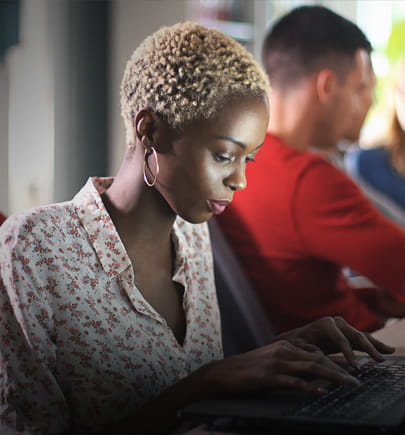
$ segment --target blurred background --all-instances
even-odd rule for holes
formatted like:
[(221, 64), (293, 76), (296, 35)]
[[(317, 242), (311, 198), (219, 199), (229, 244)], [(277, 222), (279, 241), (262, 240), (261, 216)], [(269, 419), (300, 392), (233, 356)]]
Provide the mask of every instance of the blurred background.
[(396, 61), (405, 50), (405, 0), (316, 0), (312, 1), (286, 0), (0, 0), (0, 211), (8, 215), (38, 205), (71, 199), (90, 176), (115, 175), (124, 152), (124, 128), (120, 117), (119, 88), (126, 61), (142, 39), (162, 26), (186, 20), (192, 20), (223, 31), (244, 44), (260, 62), (261, 41), (272, 20), (294, 7), (305, 4), (320, 4), (328, 7), (357, 23), (367, 35), (374, 47), (373, 61), (378, 80), (375, 105), (370, 112), (362, 132), (361, 142), (367, 147), (367, 139), (379, 131), (384, 107), (384, 85)]

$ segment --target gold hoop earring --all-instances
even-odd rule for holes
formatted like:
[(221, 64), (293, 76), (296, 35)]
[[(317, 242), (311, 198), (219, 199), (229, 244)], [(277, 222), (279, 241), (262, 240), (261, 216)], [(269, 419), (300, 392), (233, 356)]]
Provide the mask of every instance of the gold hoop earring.
[[(156, 151), (153, 146), (148, 147), (150, 148), (145, 148), (143, 167), (143, 177), (145, 182), (149, 187), (153, 187), (156, 183), (158, 178), (160, 169), (159, 166), (158, 159)], [(155, 160), (156, 170), (156, 174), (155, 174), (152, 182), (150, 183), (146, 175), (146, 167), (151, 175), (153, 173), (152, 172), (147, 161), (148, 161), (149, 157), (152, 153), (153, 155)]]

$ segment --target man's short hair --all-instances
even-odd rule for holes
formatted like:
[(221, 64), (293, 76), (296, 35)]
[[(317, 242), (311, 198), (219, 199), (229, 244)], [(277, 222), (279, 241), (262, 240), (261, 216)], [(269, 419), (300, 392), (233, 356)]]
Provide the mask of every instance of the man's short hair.
[(327, 8), (320, 6), (303, 6), (294, 9), (280, 18), (273, 24), (264, 40), (262, 53), (264, 66), (269, 77), (272, 87), (282, 90), (292, 86), (303, 78), (322, 68), (329, 68), (335, 71), (339, 79), (343, 80), (354, 64), (354, 55), (360, 48), (371, 54), (372, 49), (371, 43), (357, 25)]

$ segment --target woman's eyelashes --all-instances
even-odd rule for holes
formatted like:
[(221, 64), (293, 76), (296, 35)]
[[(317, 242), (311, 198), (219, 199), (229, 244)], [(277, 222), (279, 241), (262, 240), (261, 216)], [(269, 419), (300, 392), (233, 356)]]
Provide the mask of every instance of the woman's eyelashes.
[[(227, 153), (220, 153), (214, 152), (213, 155), (215, 161), (219, 163), (231, 163), (235, 161), (235, 156), (233, 156)], [(250, 155), (246, 156), (245, 161), (247, 163), (251, 162), (255, 162), (255, 154)]]
[(234, 161), (234, 157), (232, 156), (227, 153), (220, 153), (214, 152), (213, 154), (214, 160), (220, 163), (230, 163)]

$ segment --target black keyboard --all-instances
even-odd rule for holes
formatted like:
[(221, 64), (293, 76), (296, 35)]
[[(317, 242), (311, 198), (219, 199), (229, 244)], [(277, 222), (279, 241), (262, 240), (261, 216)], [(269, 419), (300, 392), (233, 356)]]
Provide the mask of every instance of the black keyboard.
[(311, 400), (294, 412), (294, 415), (299, 417), (314, 416), (344, 420), (351, 420), (366, 421), (375, 416), (392, 405), (401, 398), (405, 396), (405, 361), (399, 360), (386, 360), (378, 363), (371, 361), (362, 366), (361, 372), (352, 373), (360, 382), (359, 386), (354, 387), (340, 386), (336, 386), (323, 395)]

